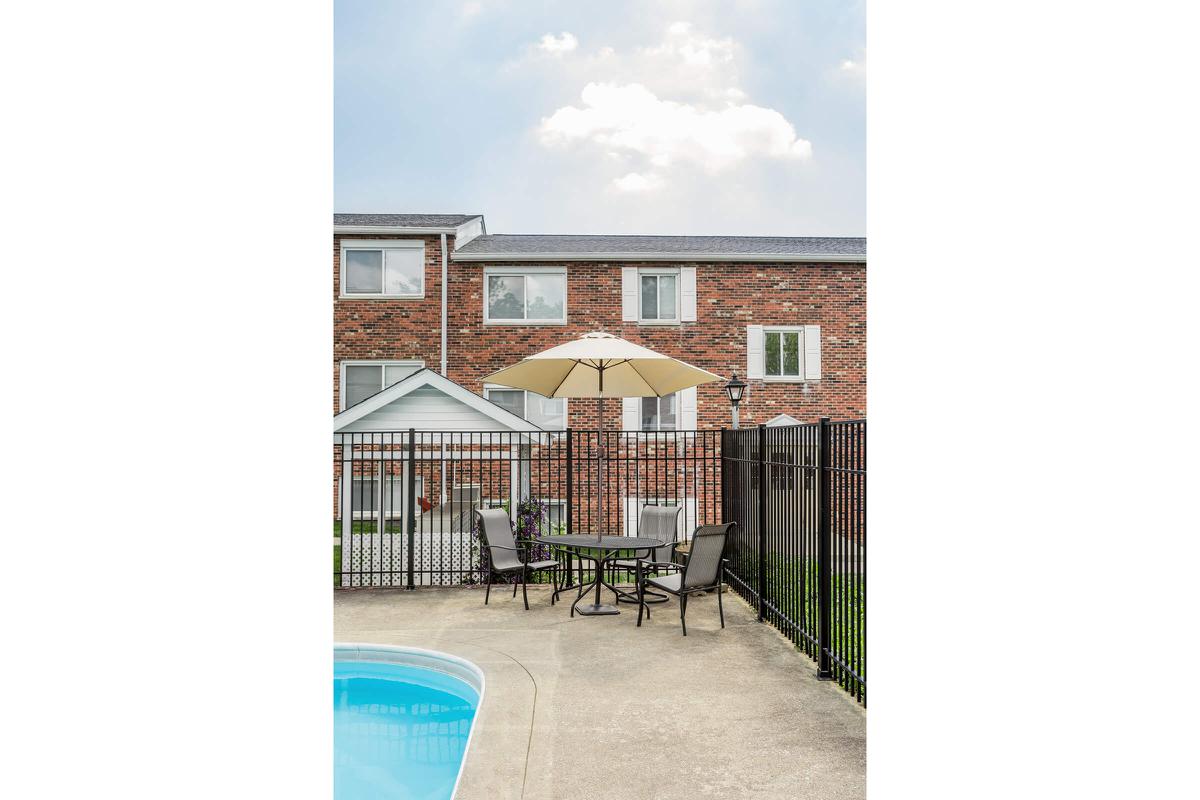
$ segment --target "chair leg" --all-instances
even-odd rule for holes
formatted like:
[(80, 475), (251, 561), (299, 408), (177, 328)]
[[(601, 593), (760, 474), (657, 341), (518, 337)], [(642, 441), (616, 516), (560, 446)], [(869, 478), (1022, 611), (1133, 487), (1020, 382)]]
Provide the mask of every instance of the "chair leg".
[(639, 603), (637, 627), (641, 626), (643, 610), (645, 608), (644, 597), (644, 585), (639, 562), (637, 574), (635, 579), (637, 583), (638, 605)]
[(513, 592), (512, 596), (514, 599), (519, 585), (518, 581), (516, 580), (517, 576), (515, 575), (512, 577), (514, 578), (513, 587)]
[(684, 636), (686, 636), (686, 623), (685, 619), (687, 600), (687, 594), (680, 594), (680, 606), (681, 624)]
[(558, 568), (551, 569), (552, 581), (551, 603), (552, 607), (555, 605), (556, 596), (559, 586), (559, 582), (558, 578), (559, 574)]
[(489, 571), (485, 579), (486, 583), (485, 600), (485, 606), (487, 606), (490, 595), (490, 587), (492, 583), (492, 577)]
[(721, 586), (718, 586), (717, 590), (718, 600), (718, 604), (720, 616), (721, 628), (723, 629), (725, 625), (723, 614), (722, 597), (723, 592)]
[(527, 570), (523, 569), (521, 579), (521, 586), (525, 610), (529, 610), (529, 607), (527, 593)]

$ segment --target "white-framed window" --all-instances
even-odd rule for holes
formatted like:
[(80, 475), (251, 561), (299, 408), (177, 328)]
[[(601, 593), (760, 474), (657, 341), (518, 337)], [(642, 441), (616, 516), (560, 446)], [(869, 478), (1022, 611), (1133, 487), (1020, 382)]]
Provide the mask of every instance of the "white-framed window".
[(487, 267), (484, 272), (484, 320), (486, 324), (565, 324), (567, 303), (567, 273), (564, 267)]
[(485, 398), (546, 430), (562, 430), (566, 429), (567, 415), (566, 400), (562, 398), (547, 398), (539, 394), (529, 391), (504, 387), (484, 386)]
[(801, 382), (821, 380), (821, 327), (817, 325), (781, 325), (777, 326), (747, 325), (747, 378), (754, 380), (764, 380), (768, 382)]
[(390, 386), (425, 366), (422, 360), (379, 360), (357, 361), (341, 361), (340, 388), (340, 407), (344, 410)]
[(425, 294), (425, 243), (420, 240), (343, 240), (341, 246), (341, 296), (347, 298), (423, 298)]
[[(389, 473), (381, 476), (377, 468), (373, 474), (365, 475), (354, 474), (351, 478), (349, 503), (355, 520), (371, 520), (378, 519), (380, 515), (380, 504), (383, 503), (383, 517), (387, 520), (404, 520), (404, 499), (406, 488), (406, 480), (401, 472)], [(424, 497), (423, 476), (416, 475), (414, 479), (415, 497)], [(387, 532), (401, 532), (399, 528)]]
[[(567, 508), (565, 500), (560, 499), (537, 498), (546, 504), (546, 517), (541, 524), (541, 535), (556, 535), (565, 532)], [(493, 508), (506, 507), (507, 500), (495, 499), (483, 500), (481, 508)]]
[(622, 432), (691, 431), (698, 427), (697, 400), (696, 388), (692, 387), (665, 397), (631, 397), (622, 399)]
[(675, 324), (680, 322), (680, 278), (678, 269), (664, 268), (641, 268), (638, 272), (639, 300), (639, 322), (646, 324)]
[(802, 352), (803, 328), (773, 328), (764, 330), (764, 371), (767, 378), (790, 378), (800, 380), (803, 376), (802, 365), (803, 361)]
[(679, 400), (678, 393), (659, 397), (646, 397), (640, 398), (640, 431), (673, 431), (678, 429), (679, 415)]

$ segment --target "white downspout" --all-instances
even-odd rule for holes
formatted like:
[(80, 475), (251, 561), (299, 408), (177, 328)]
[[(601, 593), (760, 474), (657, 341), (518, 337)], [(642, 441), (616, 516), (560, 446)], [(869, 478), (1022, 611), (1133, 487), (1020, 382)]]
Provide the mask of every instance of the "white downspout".
[(447, 258), (447, 235), (443, 232), (440, 237), (441, 241), (441, 351), (440, 372), (443, 377), (448, 377), (447, 328), (448, 277)]

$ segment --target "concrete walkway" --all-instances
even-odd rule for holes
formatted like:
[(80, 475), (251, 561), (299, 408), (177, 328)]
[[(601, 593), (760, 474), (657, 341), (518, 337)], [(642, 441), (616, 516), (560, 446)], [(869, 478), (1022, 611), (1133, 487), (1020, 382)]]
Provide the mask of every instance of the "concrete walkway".
[(833, 683), (816, 681), (814, 664), (768, 625), (756, 623), (754, 612), (734, 593), (725, 593), (726, 629), (719, 629), (715, 595), (695, 597), (688, 604), (688, 637), (681, 636), (676, 601), (655, 607), (653, 618), (636, 629), (636, 606), (623, 606), (620, 616), (568, 618), (568, 604), (550, 606), (549, 589), (530, 587), (530, 612), (499, 586), (485, 608), (482, 589), (350, 590), (334, 592), (335, 637), (338, 641), (409, 645), (441, 650), (473, 661), (486, 673), (486, 689), (456, 800), (515, 798), (619, 798), (626, 800), (689, 798), (863, 798), (865, 794), (865, 711)]

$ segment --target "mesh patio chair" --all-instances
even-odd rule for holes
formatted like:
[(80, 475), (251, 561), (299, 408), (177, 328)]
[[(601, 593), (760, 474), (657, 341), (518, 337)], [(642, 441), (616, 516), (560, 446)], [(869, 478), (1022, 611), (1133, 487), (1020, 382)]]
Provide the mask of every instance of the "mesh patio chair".
[[(678, 520), (683, 507), (676, 505), (657, 506), (653, 505), (644, 505), (641, 509), (637, 535), (644, 538), (652, 538), (663, 542), (663, 546), (655, 548), (646, 558), (617, 559), (612, 562), (613, 568), (635, 574), (640, 560), (642, 564), (643, 573), (649, 572), (654, 574), (681, 569), (681, 565), (674, 563), (672, 558), (678, 539)], [(667, 600), (666, 596), (650, 592), (650, 596)], [(635, 603), (636, 597), (631, 593), (627, 601)]]
[(724, 629), (722, 593), (724, 563), (723, 554), (728, 536), (735, 523), (730, 523), (698, 526), (693, 535), (690, 554), (682, 571), (666, 576), (644, 576), (640, 565), (646, 562), (639, 559), (637, 577), (639, 608), (637, 626), (641, 626), (643, 610), (649, 619), (650, 611), (644, 600), (646, 586), (650, 586), (678, 597), (683, 635), (687, 636), (685, 619), (688, 595), (715, 590), (717, 596), (721, 625)]
[[(492, 576), (519, 576), (525, 609), (529, 609), (527, 593), (528, 574), (550, 570), (555, 591), (551, 595), (551, 606), (555, 603), (558, 586), (558, 571), (560, 564), (557, 560), (525, 561), (513, 533), (511, 520), (507, 511), (501, 508), (489, 509), (479, 509), (474, 512), (478, 522), (482, 549), (485, 555), (487, 588), (485, 594), (485, 606), (489, 602)], [(536, 545), (544, 543), (529, 539), (520, 539), (521, 544)], [(516, 593), (517, 581), (513, 583), (513, 598)]]

